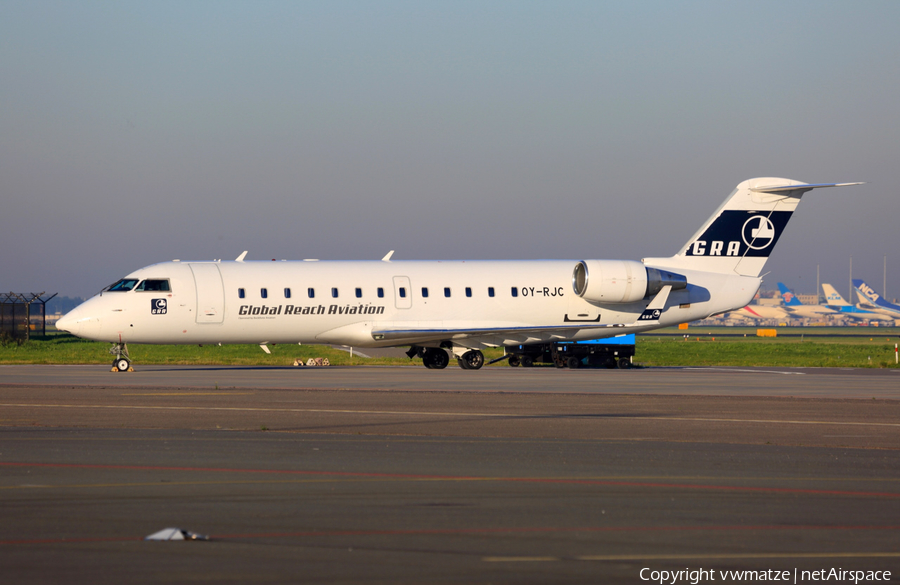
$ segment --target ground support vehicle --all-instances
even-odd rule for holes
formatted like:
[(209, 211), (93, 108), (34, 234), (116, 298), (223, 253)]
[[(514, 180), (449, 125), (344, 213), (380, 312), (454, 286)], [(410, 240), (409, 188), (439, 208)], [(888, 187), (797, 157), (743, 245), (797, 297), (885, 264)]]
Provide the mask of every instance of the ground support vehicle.
[(630, 334), (611, 338), (574, 342), (558, 342), (524, 345), (507, 348), (508, 360), (509, 365), (515, 367), (528, 367), (545, 364), (554, 365), (560, 368), (601, 367), (626, 369), (631, 367), (635, 349), (635, 334)]

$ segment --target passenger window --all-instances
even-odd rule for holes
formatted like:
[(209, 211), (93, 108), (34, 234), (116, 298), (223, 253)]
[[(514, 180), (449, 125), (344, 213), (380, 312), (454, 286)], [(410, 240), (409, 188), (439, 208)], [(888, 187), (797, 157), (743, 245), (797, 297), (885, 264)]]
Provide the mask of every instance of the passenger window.
[(494, 297), (495, 295), (494, 287), (488, 287), (488, 296), (490, 297)]
[(315, 292), (314, 288), (308, 288), (308, 297), (310, 298), (314, 298), (315, 296)]
[(284, 295), (286, 299), (290, 299), (291, 297), (291, 289), (289, 288), (285, 288), (284, 291)]
[(518, 291), (517, 287), (511, 287), (511, 296), (513, 297), (517, 297), (518, 295)]
[(244, 299), (245, 297), (245, 289), (243, 288), (239, 288), (238, 291), (238, 296), (240, 299)]
[(428, 288), (426, 287), (422, 287), (422, 296), (423, 298), (427, 298), (429, 295)]
[(147, 279), (139, 284), (136, 290), (150, 292), (169, 292), (169, 281), (162, 279)]
[(405, 287), (400, 287), (399, 290), (399, 294), (400, 298), (406, 298), (406, 291)]
[(451, 291), (450, 287), (444, 287), (444, 296), (449, 298), (451, 295)]
[(267, 288), (261, 288), (260, 292), (261, 298), (265, 299), (266, 297), (267, 299)]
[(471, 287), (466, 287), (465, 290), (466, 297), (472, 297), (472, 291)]
[(382, 287), (378, 287), (377, 290), (377, 294), (378, 298), (383, 298), (384, 296), (384, 290)]
[(334, 287), (331, 290), (332, 297), (334, 298), (338, 298), (339, 294), (338, 292), (338, 288)]
[(356, 288), (355, 290), (355, 294), (356, 298), (361, 298), (362, 296), (362, 289), (360, 288)]
[(138, 279), (122, 279), (111, 285), (107, 290), (110, 292), (125, 292), (130, 291), (135, 288), (138, 283)]

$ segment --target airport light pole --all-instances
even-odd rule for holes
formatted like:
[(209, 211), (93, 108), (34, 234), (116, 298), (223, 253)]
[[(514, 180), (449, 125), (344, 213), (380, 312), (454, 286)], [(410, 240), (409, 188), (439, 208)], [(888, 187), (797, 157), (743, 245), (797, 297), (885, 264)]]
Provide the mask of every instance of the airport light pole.
[(816, 288), (817, 304), (821, 304), (822, 298), (820, 294), (820, 266), (821, 265), (817, 264), (817, 283)]
[(853, 298), (852, 291), (852, 254), (850, 257), (849, 267), (848, 290), (848, 300), (851, 300)]

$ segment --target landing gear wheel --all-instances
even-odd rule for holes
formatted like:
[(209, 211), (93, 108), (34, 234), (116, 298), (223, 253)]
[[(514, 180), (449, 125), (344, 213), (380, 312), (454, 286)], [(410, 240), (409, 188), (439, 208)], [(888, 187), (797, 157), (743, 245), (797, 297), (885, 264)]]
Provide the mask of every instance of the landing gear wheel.
[(444, 349), (433, 348), (429, 348), (424, 351), (422, 358), (424, 366), (429, 369), (442, 369), (446, 368), (449, 362), (449, 357)]
[(131, 364), (127, 346), (124, 342), (119, 342), (109, 349), (109, 353), (114, 355), (115, 359), (112, 364), (112, 371), (117, 372), (124, 372), (131, 371)]
[(617, 364), (619, 369), (627, 369), (631, 368), (632, 365), (629, 359), (623, 357), (618, 360)]
[(449, 357), (446, 351), (437, 348), (434, 352), (432, 364), (432, 369), (442, 369), (446, 368), (449, 363)]
[(521, 364), (520, 359), (518, 355), (513, 354), (508, 358), (508, 362), (509, 366), (513, 367), (517, 367)]
[(521, 359), (521, 363), (522, 367), (533, 367), (534, 363), (533, 360), (534, 359), (529, 356), (523, 356)]
[(472, 350), (463, 354), (458, 360), (461, 368), (475, 370), (480, 369), (484, 363), (484, 357), (481, 351), (477, 350)]
[(449, 362), (449, 358), (444, 350), (435, 348), (428, 348), (423, 353), (422, 357), (424, 366), (429, 369), (442, 369), (446, 367)]
[(581, 361), (576, 357), (572, 356), (567, 359), (567, 360), (566, 364), (568, 368), (573, 369), (577, 369), (581, 366)]

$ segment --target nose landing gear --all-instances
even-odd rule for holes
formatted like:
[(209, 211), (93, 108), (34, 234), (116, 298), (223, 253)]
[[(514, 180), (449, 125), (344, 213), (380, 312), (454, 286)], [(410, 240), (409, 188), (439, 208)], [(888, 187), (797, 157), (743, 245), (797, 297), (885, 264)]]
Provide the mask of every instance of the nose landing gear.
[(116, 357), (112, 364), (112, 368), (111, 371), (118, 372), (134, 371), (132, 366), (126, 343), (115, 343), (112, 348), (109, 349), (109, 353), (115, 355)]

